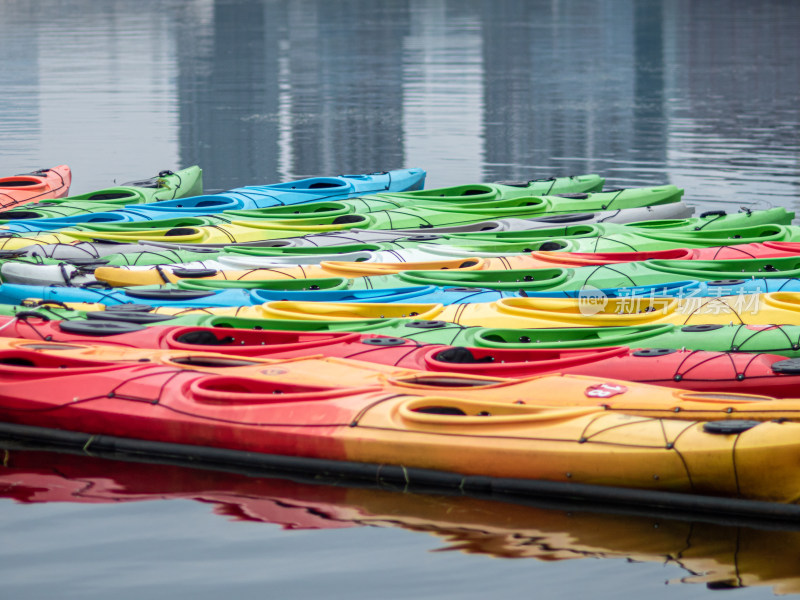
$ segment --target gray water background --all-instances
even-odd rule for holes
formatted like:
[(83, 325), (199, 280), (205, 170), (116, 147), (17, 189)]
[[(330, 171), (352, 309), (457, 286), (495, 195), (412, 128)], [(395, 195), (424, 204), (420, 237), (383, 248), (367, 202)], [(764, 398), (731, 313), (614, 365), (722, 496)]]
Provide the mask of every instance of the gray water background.
[[(193, 164), (203, 166), (206, 189), (225, 189), (317, 175), (364, 172), (410, 166), (427, 169), (427, 188), (462, 183), (594, 172), (606, 176), (609, 186), (673, 184), (686, 188), (686, 200), (701, 206), (777, 205), (797, 209), (800, 144), (800, 2), (606, 0), (594, 1), (324, 1), (0, 0), (0, 174), (6, 175), (67, 162), (72, 168), (75, 194)], [(265, 597), (430, 598), (534, 597), (539, 598), (687, 598), (713, 594), (702, 584), (677, 583), (693, 576), (675, 560), (637, 562), (618, 557), (555, 561), (492, 558), (480, 553), (434, 550), (450, 546), (435, 536), (395, 526), (293, 531), (260, 522), (225, 519), (200, 501), (171, 500), (130, 503), (23, 503), (1, 500), (0, 590), (6, 598), (261, 598)], [(729, 593), (741, 598), (772, 596), (775, 581)]]

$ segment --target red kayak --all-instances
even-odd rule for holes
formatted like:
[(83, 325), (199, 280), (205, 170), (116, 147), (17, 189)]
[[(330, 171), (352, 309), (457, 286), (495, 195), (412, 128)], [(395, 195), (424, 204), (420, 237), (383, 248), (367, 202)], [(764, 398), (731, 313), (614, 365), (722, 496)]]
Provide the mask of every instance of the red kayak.
[(575, 267), (644, 261), (652, 259), (667, 260), (710, 260), (776, 258), (800, 255), (800, 243), (794, 242), (769, 241), (746, 244), (704, 248), (671, 249), (641, 252), (610, 252), (590, 253), (538, 251), (531, 252), (531, 256), (542, 263), (533, 267), (545, 268), (550, 267)]
[(65, 197), (68, 193), (71, 182), (71, 171), (67, 165), (62, 165), (47, 169), (42, 169), (34, 172), (7, 177), (0, 178), (0, 211), (28, 203), (48, 199)]
[(0, 350), (0, 421), (77, 432), (91, 432), (131, 439), (178, 443), (282, 455), (316, 457), (332, 460), (346, 460), (342, 442), (336, 439), (336, 432), (346, 428), (366, 406), (396, 396), (376, 386), (355, 388), (274, 382), (229, 375), (216, 375), (155, 363), (131, 364), (86, 360), (21, 350)]
[(0, 335), (13, 338), (98, 345), (91, 355), (111, 361), (122, 358), (114, 348), (151, 349), (210, 352), (239, 356), (278, 359), (304, 358), (316, 355), (357, 360), (415, 370), (508, 378), (526, 378), (555, 373), (601, 377), (704, 392), (727, 392), (764, 395), (781, 398), (800, 396), (800, 365), (780, 355), (688, 350), (616, 347), (593, 349), (508, 349), (455, 347), (442, 344), (422, 344), (413, 340), (379, 335), (342, 332), (303, 332), (181, 326), (145, 326), (111, 321), (47, 321), (34, 317), (19, 319), (0, 317)]

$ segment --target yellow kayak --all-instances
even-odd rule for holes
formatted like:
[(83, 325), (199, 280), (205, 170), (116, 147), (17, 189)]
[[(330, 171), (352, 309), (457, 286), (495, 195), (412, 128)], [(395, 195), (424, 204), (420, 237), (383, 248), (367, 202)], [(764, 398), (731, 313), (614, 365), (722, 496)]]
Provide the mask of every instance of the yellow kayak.
[(189, 308), (157, 307), (153, 312), (164, 314), (209, 314), (255, 318), (316, 320), (342, 320), (410, 317), (421, 320), (434, 320), (496, 328), (524, 328), (622, 326), (664, 323), (682, 325), (706, 324), (783, 325), (800, 325), (800, 295), (790, 292), (775, 292), (767, 294), (713, 297), (667, 298), (606, 298), (596, 302), (592, 299), (550, 298), (506, 298), (490, 303), (463, 304), (444, 306), (440, 304), (366, 303), (337, 303), (290, 301), (275, 301), (256, 306), (235, 307)]
[(366, 262), (324, 261), (317, 265), (310, 265), (223, 271), (211, 269), (186, 269), (155, 266), (146, 269), (132, 270), (115, 267), (96, 267), (94, 274), (97, 279), (115, 287), (123, 287), (145, 285), (161, 285), (165, 283), (175, 283), (183, 279), (246, 281), (266, 280), (309, 279), (337, 277), (345, 277), (352, 278), (392, 274), (404, 271), (417, 270), (445, 270), (456, 271), (489, 270), (508, 270), (516, 268), (523, 268), (528, 259), (526, 255), (515, 257), (489, 258), (470, 257), (419, 262), (390, 263)]
[(744, 420), (706, 421), (652, 418), (608, 411), (603, 406), (557, 407), (539, 405), (537, 396), (497, 401), (463, 383), (464, 397), (457, 397), (453, 382), (441, 377), (438, 389), (448, 389), (448, 394), (398, 393), (379, 387), (340, 388), (339, 368), (333, 384), (293, 383), (283, 375), (293, 362), (255, 367), (270, 379), (254, 378), (246, 367), (234, 374), (209, 374), (160, 364), (97, 362), (20, 350), (4, 350), (0, 362), (0, 417), (8, 423), (144, 440), (213, 447), (251, 453), (280, 454), (301, 458), (396, 467), (416, 477), (420, 469), (443, 472), (450, 483), (469, 476), (601, 485), (795, 503), (800, 497), (800, 423)]
[(129, 243), (144, 241), (190, 244), (229, 244), (235, 242), (251, 242), (302, 236), (333, 231), (341, 231), (359, 225), (337, 224), (312, 224), (306, 225), (294, 224), (290, 221), (273, 221), (262, 226), (257, 223), (235, 221), (229, 224), (210, 225), (199, 227), (176, 227), (161, 229), (147, 229), (113, 232), (66, 230), (56, 233), (33, 234), (23, 237), (3, 238), (0, 242), (0, 249), (5, 250), (17, 249), (36, 244), (74, 243), (89, 241), (105, 241)]

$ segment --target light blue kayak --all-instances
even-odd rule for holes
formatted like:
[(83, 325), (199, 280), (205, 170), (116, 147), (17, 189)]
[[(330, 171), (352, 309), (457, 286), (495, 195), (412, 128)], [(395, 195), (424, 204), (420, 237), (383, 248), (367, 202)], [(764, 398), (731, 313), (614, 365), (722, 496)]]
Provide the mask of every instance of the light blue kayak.
[(324, 280), (304, 280), (305, 289), (278, 289), (283, 282), (276, 282), (275, 289), (229, 289), (209, 290), (167, 289), (106, 289), (50, 286), (46, 287), (11, 284), (0, 284), (0, 304), (18, 305), (24, 300), (34, 299), (73, 303), (78, 302), (100, 303), (109, 306), (144, 303), (153, 306), (166, 306), (191, 308), (253, 306), (267, 302), (283, 300), (302, 301), (391, 303), (429, 303), (446, 305), (479, 302), (491, 302), (507, 297), (518, 297), (519, 293), (472, 288), (444, 288), (436, 286), (415, 286), (369, 290), (347, 289), (347, 279), (332, 278)]

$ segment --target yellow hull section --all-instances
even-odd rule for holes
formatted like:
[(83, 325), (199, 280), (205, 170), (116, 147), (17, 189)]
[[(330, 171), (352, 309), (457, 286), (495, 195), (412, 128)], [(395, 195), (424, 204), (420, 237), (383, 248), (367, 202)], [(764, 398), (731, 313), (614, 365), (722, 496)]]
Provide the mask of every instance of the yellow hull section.
[[(792, 292), (715, 297), (663, 298), (611, 298), (599, 303), (587, 302), (582, 299), (552, 298), (506, 298), (494, 302), (453, 305), (385, 303), (338, 303), (287, 301), (276, 301), (257, 306), (237, 307), (189, 308), (157, 307), (153, 312), (161, 314), (209, 314), (255, 318), (310, 320), (343, 320), (411, 317), (422, 320), (440, 320), (464, 325), (497, 328), (529, 328), (623, 326), (647, 324), (673, 324), (682, 325), (705, 324), (737, 324), (754, 325), (777, 324), (800, 325), (800, 295)], [(88, 305), (71, 304), (78, 309)]]
[(483, 258), (473, 257), (417, 262), (396, 263), (324, 261), (317, 265), (310, 265), (240, 270), (217, 271), (207, 276), (190, 278), (176, 274), (173, 269), (166, 267), (131, 270), (117, 267), (97, 267), (94, 274), (97, 279), (115, 287), (123, 287), (145, 285), (161, 285), (165, 283), (175, 283), (182, 279), (245, 281), (303, 279), (339, 277), (353, 278), (385, 275), (414, 270), (443, 270), (460, 271), (525, 269), (527, 263), (534, 262), (527, 255), (509, 257), (495, 258)]

